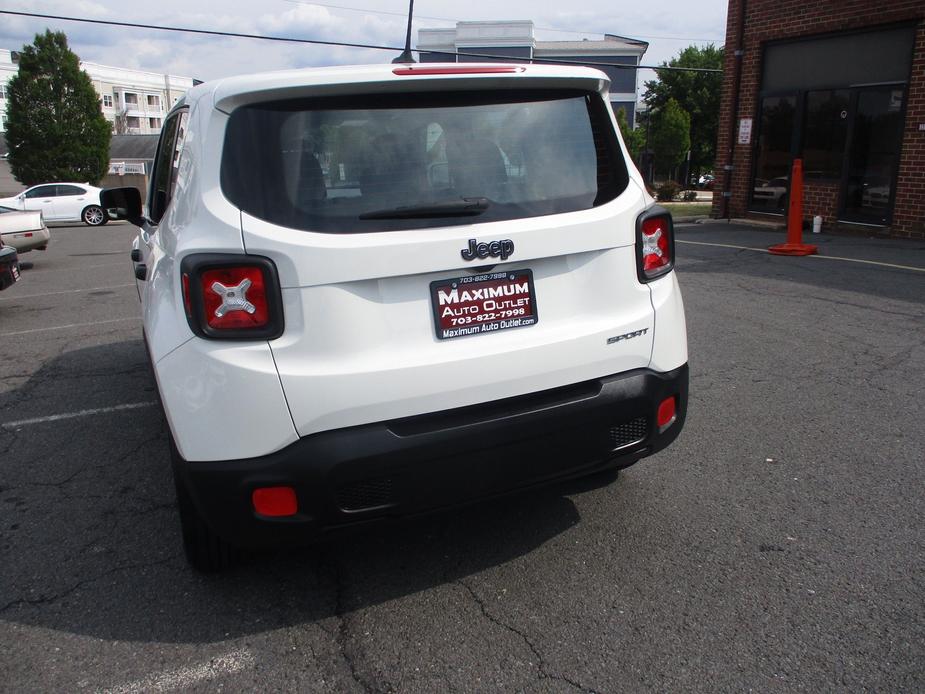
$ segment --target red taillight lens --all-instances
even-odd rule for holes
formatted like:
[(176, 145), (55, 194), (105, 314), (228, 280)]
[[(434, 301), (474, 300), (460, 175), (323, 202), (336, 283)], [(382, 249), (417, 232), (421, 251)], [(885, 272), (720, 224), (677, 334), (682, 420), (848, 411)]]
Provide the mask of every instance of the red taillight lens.
[(252, 494), (252, 501), (255, 512), (263, 516), (278, 517), (291, 516), (297, 514), (298, 506), (295, 490), (291, 487), (267, 487), (255, 489)]
[(182, 273), (182, 286), (184, 306), (187, 318), (189, 319), (193, 316), (190, 289), (190, 279), (188, 273)]
[(264, 328), (270, 321), (265, 278), (260, 267), (242, 266), (204, 270), (200, 276), (205, 321), (210, 328), (218, 330), (235, 330), (255, 328)]
[(657, 416), (657, 424), (660, 431), (666, 428), (676, 420), (676, 398), (672, 396), (663, 400), (658, 407)]
[(646, 218), (641, 222), (640, 229), (642, 248), (642, 265), (643, 271), (647, 276), (657, 274), (659, 270), (670, 266), (672, 261), (671, 252), (671, 219), (667, 216), (658, 215)]
[(275, 264), (268, 257), (234, 254), (190, 254), (181, 261), (180, 275), (184, 306), (190, 328), (197, 336), (208, 339), (241, 340), (275, 339), (283, 334), (285, 326), (280, 282)]

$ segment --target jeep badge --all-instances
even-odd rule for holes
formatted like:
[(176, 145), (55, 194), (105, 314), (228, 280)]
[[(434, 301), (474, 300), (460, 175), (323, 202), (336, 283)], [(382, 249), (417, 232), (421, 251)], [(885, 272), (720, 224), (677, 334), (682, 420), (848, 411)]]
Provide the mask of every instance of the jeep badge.
[(508, 239), (486, 243), (477, 243), (477, 239), (469, 239), (469, 244), (468, 248), (461, 250), (461, 255), (464, 260), (469, 261), (477, 258), (484, 259), (490, 256), (505, 260), (513, 254), (514, 248), (513, 241)]

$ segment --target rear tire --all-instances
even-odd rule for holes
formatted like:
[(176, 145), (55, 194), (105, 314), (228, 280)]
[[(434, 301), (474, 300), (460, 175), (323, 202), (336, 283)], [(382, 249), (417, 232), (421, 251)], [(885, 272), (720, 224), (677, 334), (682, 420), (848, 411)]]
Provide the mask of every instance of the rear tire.
[(100, 207), (96, 205), (90, 205), (83, 210), (81, 217), (83, 222), (89, 226), (100, 226), (105, 225), (108, 221), (108, 214)]
[[(234, 548), (211, 530), (201, 516), (184, 484), (174, 472), (174, 475), (178, 504), (184, 550), (189, 564), (198, 571), (204, 573), (214, 573), (222, 571), (233, 565), (236, 555)], [(174, 467), (187, 464), (180, 457), (171, 437), (170, 447), (172, 460)]]

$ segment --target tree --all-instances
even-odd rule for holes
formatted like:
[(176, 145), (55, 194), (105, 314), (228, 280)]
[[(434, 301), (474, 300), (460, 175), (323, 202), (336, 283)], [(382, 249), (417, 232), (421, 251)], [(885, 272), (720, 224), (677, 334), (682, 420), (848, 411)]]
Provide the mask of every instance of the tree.
[(617, 111), (615, 115), (618, 126), (623, 137), (624, 142), (635, 164), (639, 167), (641, 159), (640, 158), (645, 145), (645, 136), (643, 132), (637, 129), (630, 128), (628, 122), (625, 108), (621, 107)]
[[(656, 70), (659, 79), (645, 82), (646, 91), (643, 97), (655, 114), (664, 108), (670, 99), (674, 99), (690, 117), (691, 171), (698, 173), (703, 170), (712, 170), (716, 157), (715, 149), (718, 130), (718, 120), (722, 81), (722, 73), (706, 73), (666, 70)], [(662, 66), (723, 69), (723, 50), (711, 44), (704, 47), (690, 46)], [(653, 116), (653, 127), (657, 118)]]
[(9, 147), (9, 161), (13, 175), (26, 186), (49, 181), (76, 181), (97, 184), (108, 170), (111, 127), (103, 115), (97, 94), (88, 75), (80, 69), (78, 57), (68, 48), (65, 33), (47, 31), (36, 36), (33, 45), (24, 46), (20, 57), (19, 70), (9, 83), (6, 139)]
[(691, 120), (689, 115), (673, 98), (669, 98), (666, 104), (657, 114), (653, 114), (653, 122), (651, 134), (651, 142), (656, 156), (656, 164), (670, 172), (684, 160), (691, 145), (690, 131), (691, 127)]

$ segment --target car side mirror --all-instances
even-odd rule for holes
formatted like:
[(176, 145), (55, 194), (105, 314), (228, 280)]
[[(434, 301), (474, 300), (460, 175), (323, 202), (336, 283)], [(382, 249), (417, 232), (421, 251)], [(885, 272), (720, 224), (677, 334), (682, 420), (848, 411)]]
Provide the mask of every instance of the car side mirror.
[(142, 226), (144, 219), (141, 196), (139, 189), (132, 187), (102, 189), (100, 195), (101, 206), (108, 211), (110, 218), (125, 220), (137, 226)]

